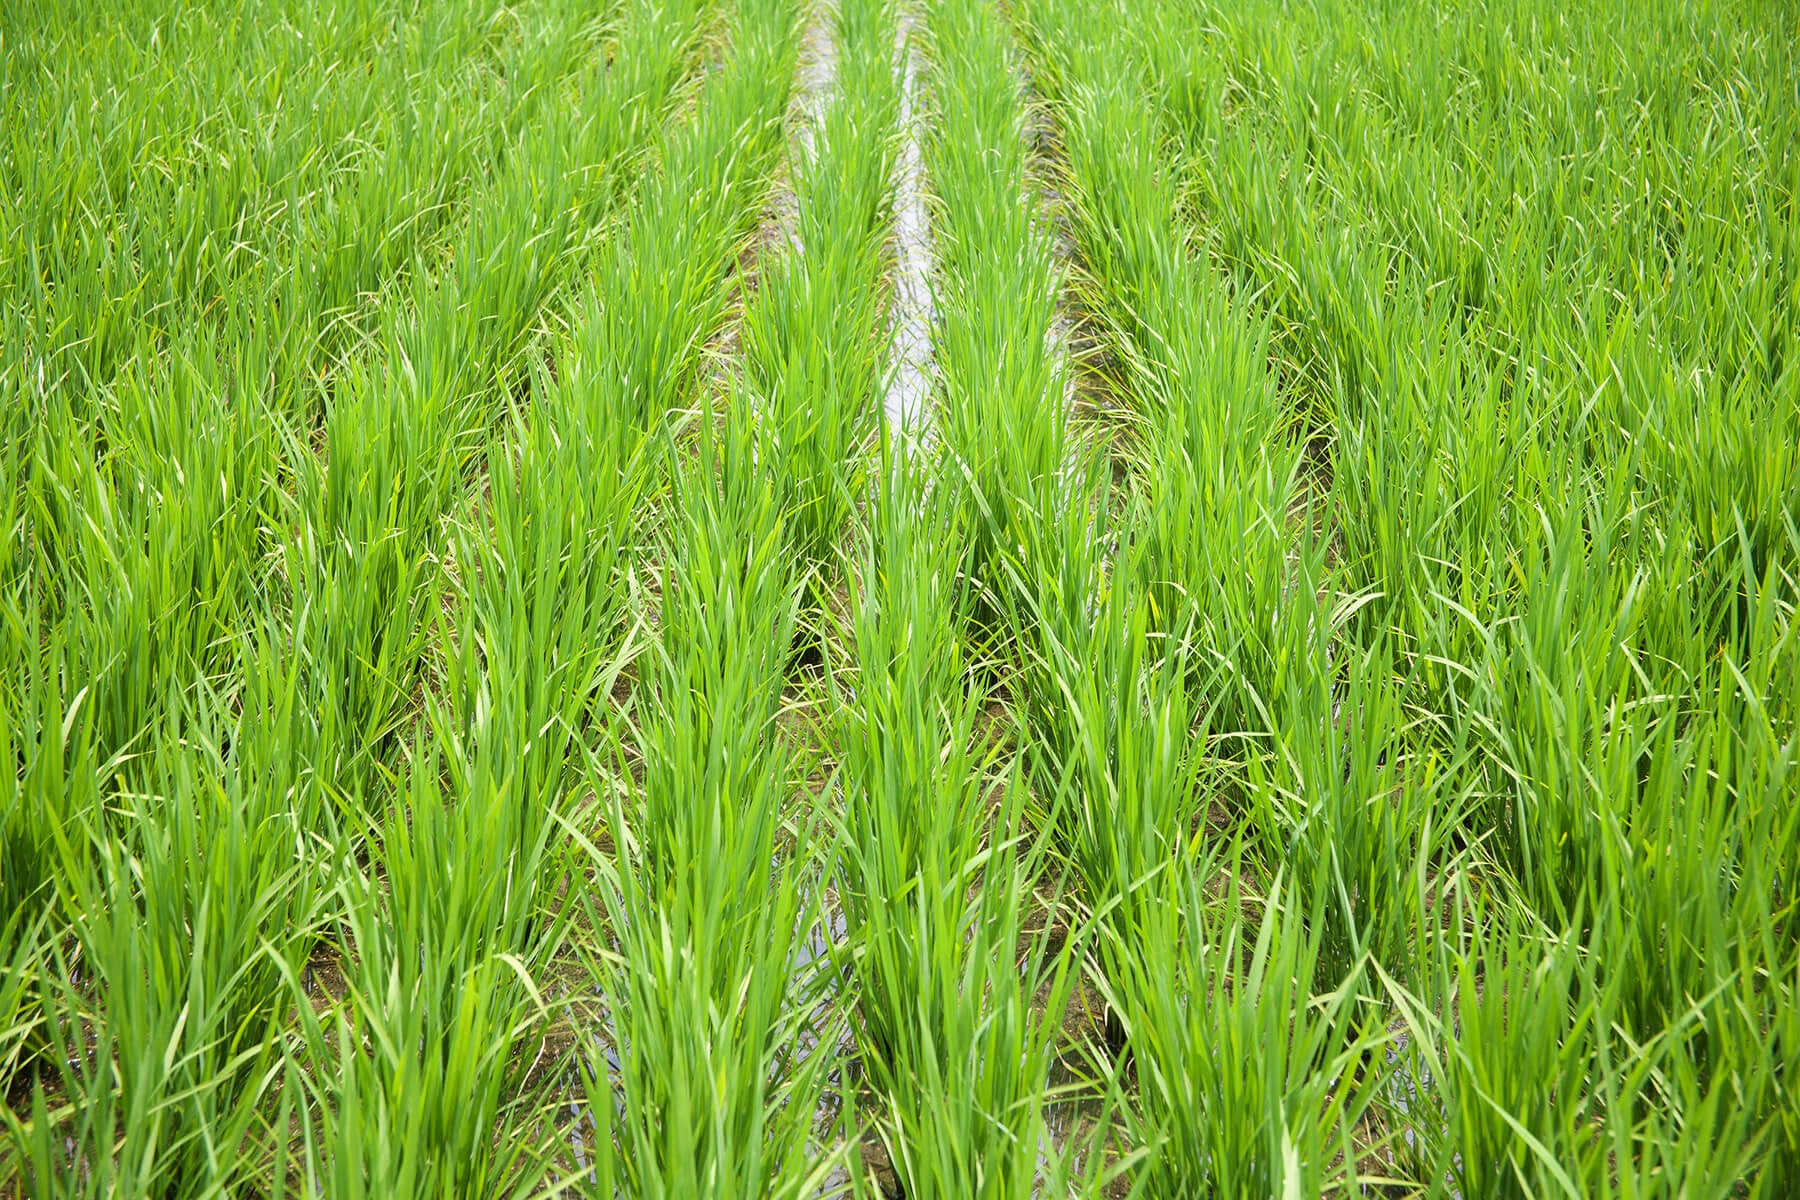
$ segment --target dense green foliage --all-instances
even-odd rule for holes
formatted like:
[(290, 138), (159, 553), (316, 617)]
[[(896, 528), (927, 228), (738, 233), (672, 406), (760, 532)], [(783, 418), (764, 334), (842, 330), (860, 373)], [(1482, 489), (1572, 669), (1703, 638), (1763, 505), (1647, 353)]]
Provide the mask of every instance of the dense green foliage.
[[(340, 0), (22, 1), (0, 12), (0, 1196), (1132, 1196), (1787, 1197), (1800, 1189), (1800, 31), (1776, 2), (1377, 0)], [(917, 425), (881, 419), (895, 363), (895, 179), (915, 137), (931, 200), (931, 396)]]

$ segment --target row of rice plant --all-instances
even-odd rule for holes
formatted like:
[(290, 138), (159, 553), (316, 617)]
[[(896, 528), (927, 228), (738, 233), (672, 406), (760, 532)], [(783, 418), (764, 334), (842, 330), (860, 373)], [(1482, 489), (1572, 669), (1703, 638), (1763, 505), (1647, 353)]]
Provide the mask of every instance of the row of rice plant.
[[(1793, 376), (1766, 352), (1783, 337), (1781, 223), (1792, 187), (1750, 139), (1724, 134), (1727, 159), (1679, 227), (1715, 231), (1707, 205), (1733, 212), (1732, 248), (1655, 240), (1624, 219), (1574, 243), (1548, 196), (1577, 212), (1631, 212), (1651, 159), (1600, 137), (1567, 113), (1614, 114), (1570, 101), (1618, 70), (1650, 105), (1682, 68), (1659, 36), (1674, 14), (1644, 14), (1635, 56), (1601, 56), (1587, 19), (1528, 25), (1518, 7), (1467, 6), (1445, 24), (1338, 9), (1300, 19), (1171, 3), (1162, 16), (1209, 32), (1191, 43), (1147, 39), (1116, 5), (1051, 2), (1028, 7), (1034, 46), (1055, 87), (1085, 222), (1084, 252), (1125, 362), (1153, 559), (1163, 531), (1231, 521), (1217, 556), (1155, 571), (1192, 598), (1204, 661), (1222, 668), (1208, 735), (1230, 770), (1207, 798), (1261, 862), (1235, 865), (1239, 887), (1281, 871), (1330, 967), (1321, 991), (1363, 961), (1387, 980), (1370, 1002), (1400, 1029), (1384, 1058), (1398, 1061), (1361, 1152), (1421, 1188), (1475, 1194), (1722, 1194), (1741, 1187), (1781, 1195), (1793, 1170), (1791, 998), (1799, 964), (1792, 921), (1793, 508), (1788, 492)], [(1692, 42), (1690, 70), (1731, 87), (1736, 53), (1785, 61), (1791, 47), (1728, 28)], [(1195, 508), (1183, 398), (1212, 428), (1199, 445), (1220, 495), (1249, 501), (1247, 521), (1218, 500)], [(1722, 111), (1712, 125), (1671, 115), (1656, 129), (1656, 155), (1689, 154), (1743, 118)], [(1695, 311), (1717, 253), (1747, 266), (1743, 300)], [(1344, 31), (1373, 28), (1392, 45), (1436, 45), (1434, 54), (1387, 59)], [(1659, 354), (1706, 355), (1704, 367), (1643, 372), (1645, 337)], [(1529, 67), (1533, 82), (1494, 95), (1475, 85)], [(1762, 120), (1792, 122), (1791, 94), (1776, 92)], [(1158, 310), (1184, 287), (1185, 330)], [(1480, 230), (1446, 230), (1453, 213), (1486, 214)], [(1218, 1152), (1192, 1160), (1189, 1179), (1222, 1169)], [(1132, 209), (1156, 218), (1162, 233), (1145, 241)], [(1548, 37), (1533, 56), (1509, 39)]]
[[(565, 955), (573, 926), (617, 935), (625, 927), (607, 919), (624, 874), (583, 853), (594, 809), (578, 799), (614, 796), (609, 770), (619, 763), (590, 753), (619, 735), (609, 696), (630, 651), (620, 590), (629, 557), (646, 532), (638, 508), (660, 483), (656, 463), (664, 416), (694, 383), (701, 343), (719, 320), (717, 302), (778, 142), (776, 120), (786, 103), (795, 15), (787, 4), (740, 5), (726, 34), (727, 63), (707, 85), (694, 121), (665, 147), (653, 174), (571, 305), (577, 323), (537, 372), (519, 423), (488, 452), (488, 488), (458, 539), (454, 565), (463, 589), (462, 623), (443, 648), (447, 703), (427, 699), (430, 742), (410, 762), (411, 778), (426, 782), (383, 822), (386, 894), (371, 892), (367, 913), (394, 955), (375, 964), (360, 956), (352, 979), (367, 977), (372, 1001), (360, 1013), (400, 1053), (338, 1071), (339, 1113), (350, 1112), (367, 1130), (350, 1145), (381, 1145), (380, 1165), (402, 1173), (422, 1161), (455, 1171), (451, 1191), (529, 1195), (568, 1162), (548, 1107), (565, 1085), (560, 1070), (545, 1068), (547, 1000), (534, 981)], [(634, 67), (608, 73), (618, 98), (653, 103), (675, 79), (710, 11), (705, 5), (644, 5), (618, 55)], [(639, 1110), (640, 1125), (625, 1121), (623, 1182), (633, 1194), (662, 1194), (639, 1136), (688, 1127)], [(616, 1043), (633, 1033), (605, 940), (585, 973), (598, 979)], [(614, 1161), (604, 1136), (589, 1148), (580, 1183), (610, 1196)], [(624, 141), (650, 136), (656, 107), (615, 110), (606, 133)], [(361, 1167), (340, 1138), (320, 1154), (348, 1187)], [(441, 804), (435, 748), (451, 748), (452, 804)], [(413, 1113), (419, 1145), (374, 1138)], [(579, 1008), (575, 1054), (604, 1062)], [(430, 841), (416, 845), (420, 809), (446, 812)], [(394, 884), (396, 860), (414, 885), (410, 912)], [(587, 1113), (611, 1115), (609, 1092), (589, 1096)], [(415, 969), (409, 949), (426, 938), (437, 946)], [(366, 1076), (384, 1093), (371, 1104), (361, 1082)], [(615, 846), (640, 844), (616, 824)], [(492, 1127), (502, 1113), (509, 1136), (496, 1142)], [(635, 362), (613, 347), (649, 347)], [(315, 1054), (344, 1038), (309, 1039)], [(417, 1186), (422, 1193), (445, 1187), (445, 1176)]]
[(616, 1143), (620, 1190), (635, 1195), (810, 1195), (843, 1173), (849, 1142), (819, 1122), (835, 1105), (846, 1123), (857, 1116), (842, 1096), (844, 996), (829, 943), (828, 872), (837, 832), (787, 686), (795, 669), (811, 659), (836, 590), (836, 554), (863, 483), (855, 464), (879, 413), (885, 285), (883, 244), (895, 91), (891, 62), (894, 17), (884, 4), (848, 1), (827, 18), (835, 78), (790, 154), (791, 222), (764, 239), (717, 412), (710, 401), (698, 410), (693, 445), (676, 449), (671, 517), (659, 544), (658, 643), (646, 674), (648, 699), (630, 734), (642, 768), (635, 779), (620, 763), (606, 828), (617, 858), (600, 855), (591, 919), (607, 946), (596, 965), (607, 1023), (605, 1054), (589, 1055), (585, 1108), (597, 1144)]
[[(250, 702), (290, 703), (280, 695), (254, 695), (270, 653), (285, 644), (286, 595), (266, 585), (276, 528), (288, 521), (287, 440), (306, 441), (270, 407), (260, 345), (226, 342), (143, 365), (106, 389), (102, 420), (89, 427), (63, 380), (52, 379), (48, 408), (22, 404), (8, 413), (7, 673), (22, 689), (8, 689), (6, 726), (24, 767), (6, 803), (8, 926), (20, 932), (29, 927), (52, 875), (94, 902), (78, 906), (99, 917), (99, 895), (86, 877), (87, 840), (131, 832), (102, 815), (115, 790), (128, 795), (175, 770), (154, 757), (177, 746), (193, 720), (195, 744), (214, 742), (235, 761), (250, 739), (206, 724)], [(30, 365), (31, 343), (8, 342), (7, 378), (17, 383)], [(13, 995), (30, 1015), (30, 977), (20, 974)], [(33, 939), (9, 940), (8, 956), (26, 962)], [(15, 1049), (36, 1023), (28, 1018), (7, 1031)], [(286, 771), (310, 766), (304, 758), (281, 764)], [(128, 784), (117, 773), (129, 763), (135, 775)], [(154, 803), (141, 816), (156, 824)], [(284, 736), (282, 753), (299, 748)], [(277, 794), (291, 786), (276, 777)], [(256, 928), (232, 921), (223, 928)]]
[(474, 207), (447, 269), (384, 320), (375, 354), (351, 364), (337, 379), (325, 416), (322, 455), (297, 458), (302, 519), (288, 575), (315, 606), (305, 632), (318, 675), (315, 694), (322, 709), (320, 763), (335, 785), (353, 793), (388, 749), (421, 679), (434, 592), (441, 580), (434, 536), (438, 521), (461, 495), (508, 389), (522, 384), (520, 357), (543, 305), (568, 279), (591, 221), (604, 217), (619, 195), (602, 183), (645, 147), (694, 50), (706, 4), (638, 4), (614, 56), (625, 66), (594, 71), (585, 90), (532, 125), (512, 158), (515, 165)]
[[(58, 685), (87, 672), (56, 655), (84, 627), (85, 609), (37, 636), (47, 606), (26, 609), (14, 623), (32, 690), (6, 727), (28, 769), (8, 798), (8, 1042), (21, 1109), (10, 1127), (36, 1188), (56, 1195), (122, 1190), (203, 1194), (288, 1168), (348, 1192), (527, 1189), (545, 1161), (531, 1136), (495, 1145), (495, 1125), (529, 1131), (536, 1116), (513, 1111), (527, 1006), (513, 963), (537, 962), (558, 939), (534, 897), (547, 879), (549, 808), (505, 777), (519, 749), (443, 738), (455, 709), (427, 703), (416, 751), (383, 758), (366, 727), (336, 741), (380, 770), (345, 788), (326, 705), (371, 676), (401, 705), (404, 682), (365, 651), (335, 665), (315, 654), (308, 633), (338, 583), (259, 577), (271, 554), (303, 556), (305, 546), (266, 544), (267, 524), (287, 513), (277, 454), (301, 468), (300, 521), (308, 495), (337, 495), (348, 518), (390, 500), (364, 479), (338, 482), (397, 428), (370, 407), (368, 438), (319, 464), (302, 429), (288, 437), (254, 390), (208, 389), (196, 371), (196, 386), (146, 395), (140, 435), (108, 465), (158, 471), (159, 489), (140, 500), (150, 535), (83, 521), (95, 559), (123, 577), (93, 580), (92, 594), (112, 604), (161, 585), (161, 607), (191, 637), (191, 657), (149, 655), (143, 738), (99, 740), (92, 708)], [(647, 145), (708, 20), (708, 8), (642, 5), (619, 26), (620, 48), (638, 68), (594, 75), (584, 103), (561, 107), (522, 140), (506, 176), (478, 198), (457, 250), (514, 268), (419, 279), (413, 305), (394, 310), (388, 340), (346, 374), (431, 412), (462, 404), (475, 446), (488, 420), (474, 405), (497, 384), (593, 221), (621, 190), (614, 178)], [(415, 456), (395, 468), (432, 484), (428, 497), (369, 541), (411, 541), (386, 567), (436, 595), (437, 523), (463, 489), (466, 455)], [(313, 1017), (309, 962), (318, 936), (336, 944), (351, 998), (324, 1019)], [(432, 635), (421, 604), (411, 604), (410, 646), (415, 677)], [(438, 346), (439, 387), (422, 386), (407, 351)], [(502, 217), (530, 198), (544, 215), (521, 229)], [(737, 140), (731, 125), (710, 131), (707, 160)], [(220, 596), (211, 609), (184, 602), (193, 587)], [(122, 690), (102, 676), (94, 696), (117, 703)], [(36, 602), (39, 574), (8, 599)], [(182, 486), (189, 477), (220, 482), (220, 494)], [(146, 664), (141, 640), (113, 656)]]
[[(1014, 619), (1030, 657), (1020, 679), (1033, 772), (1050, 827), (1094, 916), (1089, 972), (1108, 1009), (1104, 1043), (1093, 1048), (1096, 1067), (1118, 1090), (1136, 1092), (1118, 1120), (1124, 1170), (1147, 1194), (1313, 1192), (1355, 1181), (1360, 1150), (1352, 1140), (1384, 1076), (1357, 1021), (1361, 974), (1331, 971), (1322, 956), (1326, 914), (1309, 901), (1307, 864), (1278, 857), (1261, 862), (1227, 808), (1235, 796), (1255, 810), (1297, 764), (1283, 742), (1317, 754), (1331, 744), (1327, 608), (1298, 488), (1298, 454), (1274, 419), (1277, 397), (1264, 365), (1265, 337), (1188, 252), (1153, 126), (1105, 42), (1046, 4), (1025, 11), (1041, 82), (1056, 98), (1070, 206), (1087, 275), (1085, 307), (1100, 316), (1118, 363), (1106, 425), (1127, 471), (1123, 488), (1099, 495), (1085, 530), (1065, 519), (1045, 550), (1042, 583)], [(1332, 794), (1315, 786), (1310, 799), (1326, 811)]]
[(1035, 884), (1045, 872), (1045, 845), (1027, 825), (1028, 784), (1015, 753), (992, 733), (990, 690), (1004, 654), (999, 618), (1013, 594), (1023, 545), (1058, 508), (1064, 446), (1062, 365), (1048, 342), (1058, 285), (1039, 198), (1027, 185), (1024, 113), (1009, 32), (990, 5), (946, 0), (926, 10), (927, 104), (933, 123), (922, 154), (937, 217), (932, 232), (939, 256), (932, 349), (938, 384), (925, 424), (891, 431), (865, 512), (847, 633), (852, 669), (832, 677), (833, 724), (843, 798), (845, 842), (839, 894), (847, 920), (861, 1066), (872, 1093), (876, 1125), (901, 1194), (916, 1196), (1026, 1196), (1042, 1178), (1065, 1179), (1070, 1168), (1046, 1121), (1074, 944), (1048, 921), (1033, 922)]
[[(187, 687), (197, 675), (218, 678), (248, 576), (280, 547), (281, 535), (326, 498), (286, 509), (289, 488), (316, 493), (331, 490), (312, 462), (309, 428), (319, 397), (309, 373), (325, 360), (294, 364), (260, 318), (214, 336), (202, 333), (122, 376), (102, 392), (103, 405), (91, 426), (67, 387), (59, 387), (48, 409), (30, 408), (36, 427), (21, 428), (14, 477), (42, 511), (33, 540), (42, 602), (69, 630), (78, 673), (103, 681), (98, 733), (103, 758), (131, 744), (153, 718), (169, 686)], [(386, 369), (402, 375), (425, 347), (396, 344), (421, 340), (415, 302), (429, 295), (453, 306), (461, 292), (432, 275), (388, 304), (387, 331), (342, 389), (327, 390), (331, 427), (349, 435), (355, 395), (372, 391), (371, 376)], [(482, 191), (476, 209), (487, 212), (488, 231), (472, 228), (453, 242), (452, 252), (466, 259), (492, 252), (501, 213), (516, 200), (519, 181), (564, 169), (521, 147), (510, 173)], [(309, 305), (285, 327), (288, 333), (310, 322), (317, 333), (330, 321), (331, 297), (296, 292)], [(220, 481), (220, 488), (165, 504), (164, 497), (190, 476)], [(346, 451), (335, 478), (346, 483), (361, 472)], [(531, 297), (523, 297), (513, 320), (524, 324), (536, 310)], [(213, 602), (202, 607), (187, 602), (189, 583)], [(288, 579), (320, 563), (288, 563)], [(361, 448), (377, 439), (349, 439)]]
[(257, 328), (282, 356), (328, 351), (352, 327), (340, 319), (420, 254), (541, 105), (555, 105), (590, 44), (594, 14), (582, 5), (435, 5), (410, 13), (392, 3), (350, 6), (270, 5), (228, 13), (199, 6), (172, 13), (148, 5), (114, 9), (85, 34), (66, 20), (12, 16), (7, 59), (3, 307), (24, 377), (14, 381), (20, 397), (78, 393), (103, 385), (129, 360), (150, 361), (169, 339), (188, 339), (197, 327)]
[[(776, 412), (815, 354), (868, 339), (856, 326), (857, 279), (834, 276), (794, 248), (764, 244), (754, 281), (725, 279), (769, 204), (771, 174), (780, 161), (803, 12), (786, 0), (742, 4), (734, 52), (761, 65), (733, 94), (710, 97), (721, 139), (670, 184), (654, 212), (659, 237), (621, 246), (598, 293), (598, 304), (629, 298), (590, 346), (601, 369), (626, 370), (611, 419), (661, 423), (679, 401), (678, 435), (658, 439), (671, 484), (666, 516), (642, 561), (654, 628), (629, 722), (613, 727), (594, 765), (603, 841), (586, 841), (586, 972), (598, 991), (603, 1024), (577, 1052), (582, 1082), (577, 1129), (598, 1195), (803, 1196), (815, 1191), (835, 1160), (815, 1139), (814, 1121), (832, 1062), (816, 1022), (822, 961), (803, 952), (822, 903), (817, 861), (822, 834), (801, 749), (783, 733), (787, 684), (808, 572), (792, 532), (801, 517), (786, 487), (804, 460), (783, 438)], [(808, 179), (852, 165), (856, 147), (832, 137), (827, 123), (816, 159), (789, 162), (803, 228), (816, 208)], [(721, 381), (694, 377), (705, 343), (750, 288), (736, 353)], [(820, 236), (863, 237), (875, 218), (851, 200)]]

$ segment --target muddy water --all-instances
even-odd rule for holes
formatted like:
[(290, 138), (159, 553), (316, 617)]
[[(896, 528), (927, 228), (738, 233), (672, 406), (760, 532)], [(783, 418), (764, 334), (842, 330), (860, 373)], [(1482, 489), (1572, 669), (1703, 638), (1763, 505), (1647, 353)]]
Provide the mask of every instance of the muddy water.
[(933, 371), (931, 333), (934, 317), (930, 283), (934, 254), (926, 202), (919, 111), (921, 60), (912, 40), (917, 18), (909, 11), (903, 11), (898, 25), (896, 46), (902, 78), (899, 112), (901, 142), (896, 161), (894, 216), (895, 273), (894, 327), (891, 356), (895, 371), (883, 406), (891, 427), (923, 432)]

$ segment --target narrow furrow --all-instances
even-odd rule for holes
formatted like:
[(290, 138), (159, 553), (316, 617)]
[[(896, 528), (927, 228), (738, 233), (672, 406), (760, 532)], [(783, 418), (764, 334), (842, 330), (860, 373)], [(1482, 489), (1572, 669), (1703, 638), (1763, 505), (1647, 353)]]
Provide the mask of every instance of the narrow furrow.
[(920, 87), (921, 63), (916, 43), (918, 21), (910, 5), (900, 6), (895, 48), (899, 57), (900, 95), (897, 117), (900, 147), (895, 163), (893, 218), (895, 272), (892, 346), (889, 353), (892, 375), (883, 403), (887, 423), (895, 430), (922, 433), (929, 427), (927, 405), (933, 385), (932, 346), (933, 303), (931, 289), (934, 259), (921, 140)]

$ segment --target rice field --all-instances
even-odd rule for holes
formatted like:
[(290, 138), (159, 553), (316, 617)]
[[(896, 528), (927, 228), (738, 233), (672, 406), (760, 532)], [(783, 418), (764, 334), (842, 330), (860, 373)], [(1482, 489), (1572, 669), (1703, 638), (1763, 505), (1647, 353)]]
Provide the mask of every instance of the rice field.
[(1800, 1192), (1800, 20), (1778, 0), (328, 0), (10, 0), (0, 24), (0, 1197), (665, 1198), (1767, 1198)]

